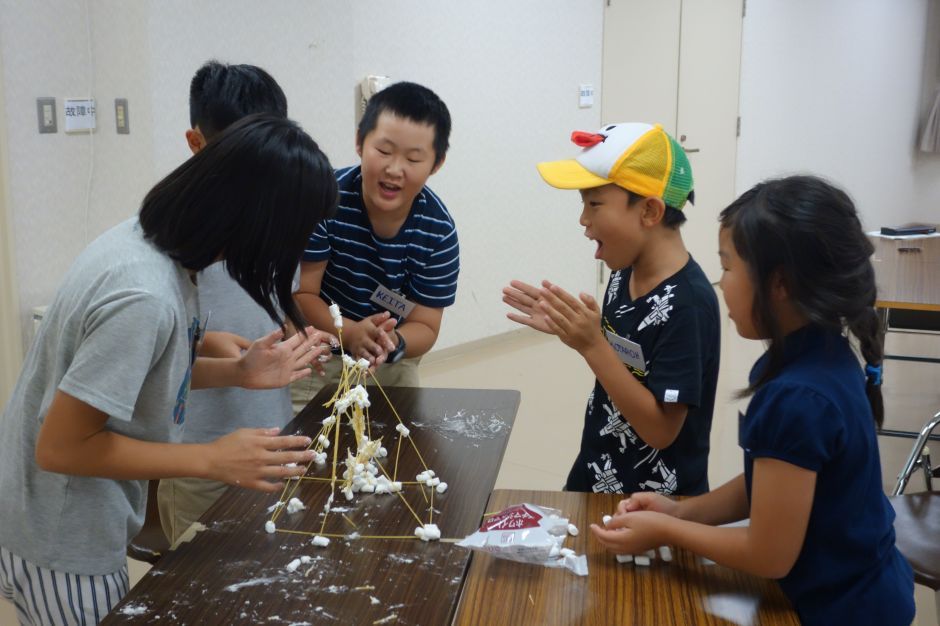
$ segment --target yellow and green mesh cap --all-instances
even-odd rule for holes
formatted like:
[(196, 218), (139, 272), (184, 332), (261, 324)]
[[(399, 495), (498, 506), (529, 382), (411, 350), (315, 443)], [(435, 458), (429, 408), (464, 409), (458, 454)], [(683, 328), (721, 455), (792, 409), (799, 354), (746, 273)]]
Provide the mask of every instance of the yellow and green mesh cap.
[(639, 195), (661, 197), (667, 206), (682, 210), (693, 188), (693, 181), (691, 167), (684, 150), (659, 124), (653, 125), (642, 123), (621, 123), (606, 126), (595, 133), (576, 131), (572, 133), (571, 140), (584, 149), (575, 159), (541, 163), (537, 165), (540, 174), (547, 183), (557, 188), (568, 189), (586, 189), (613, 183)]

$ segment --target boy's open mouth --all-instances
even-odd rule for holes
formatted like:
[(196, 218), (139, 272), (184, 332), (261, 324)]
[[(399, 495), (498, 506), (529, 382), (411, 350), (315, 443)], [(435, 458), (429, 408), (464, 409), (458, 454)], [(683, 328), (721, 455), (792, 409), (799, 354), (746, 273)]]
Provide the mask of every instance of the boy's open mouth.
[(387, 200), (394, 200), (401, 190), (401, 186), (390, 183), (382, 182), (378, 183), (379, 192), (381, 197)]

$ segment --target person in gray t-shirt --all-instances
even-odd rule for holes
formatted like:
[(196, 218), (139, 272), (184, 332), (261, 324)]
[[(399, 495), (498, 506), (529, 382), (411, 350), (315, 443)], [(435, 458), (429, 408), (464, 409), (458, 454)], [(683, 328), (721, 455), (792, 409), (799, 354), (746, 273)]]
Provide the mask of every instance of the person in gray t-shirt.
[[(277, 491), (286, 478), (301, 475), (312, 454), (307, 436), (276, 436), (277, 429), (242, 429), (205, 444), (177, 444), (188, 417), (187, 402), (189, 387), (238, 385), (249, 388), (281, 387), (310, 373), (308, 364), (327, 350), (320, 334), (306, 326), (291, 297), (293, 276), (307, 238), (317, 223), (335, 209), (337, 192), (331, 166), (314, 141), (295, 122), (270, 116), (252, 116), (233, 125), (209, 146), (173, 171), (146, 195), (138, 217), (117, 225), (90, 244), (67, 273), (29, 352), (12, 397), (0, 417), (0, 551), (0, 595), (14, 602), (22, 623), (49, 624), (58, 611), (83, 613), (82, 620), (95, 624), (118, 601), (122, 592), (107, 582), (126, 572), (126, 546), (142, 524), (148, 479), (194, 475), (265, 491)], [(238, 283), (281, 328), (256, 341), (238, 358), (198, 358), (202, 325), (196, 297), (196, 274), (220, 258)], [(284, 317), (305, 333), (284, 339)], [(43, 581), (54, 581), (65, 575), (70, 587), (41, 588)], [(78, 608), (72, 604), (72, 587), (77, 585)]]
[[(228, 65), (210, 60), (195, 73), (190, 86), (190, 128), (185, 134), (188, 146), (195, 155), (230, 124), (249, 114), (264, 113), (287, 118), (287, 99), (275, 79), (262, 69), (251, 65)], [(283, 427), (293, 417), (289, 387), (261, 391), (229, 387), (194, 391), (188, 401), (189, 418), (183, 431), (182, 441), (189, 443), (205, 443), (242, 427)], [(257, 337), (269, 330), (271, 320), (269, 314), (243, 290), (229, 274), (223, 261), (204, 268), (199, 277), (198, 294), (199, 307), (205, 316), (211, 313), (210, 329), (225, 332), (235, 356), (250, 343), (244, 337)], [(228, 487), (224, 482), (197, 478), (177, 478), (159, 481), (158, 497), (161, 525), (171, 545), (203, 514)]]

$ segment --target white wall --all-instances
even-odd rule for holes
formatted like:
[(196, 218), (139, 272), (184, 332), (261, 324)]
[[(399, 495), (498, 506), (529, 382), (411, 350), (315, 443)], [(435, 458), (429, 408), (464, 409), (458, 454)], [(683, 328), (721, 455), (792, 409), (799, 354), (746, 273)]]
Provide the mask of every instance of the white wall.
[[(744, 22), (741, 87), (742, 134), (739, 141), (736, 185), (739, 193), (766, 177), (802, 172), (819, 173), (844, 187), (854, 198), (866, 228), (915, 220), (940, 222), (940, 157), (918, 153), (915, 146), (926, 111), (926, 103), (937, 82), (937, 0), (749, 0)], [(934, 8), (928, 27), (928, 9)]]
[[(567, 138), (571, 130), (599, 127), (599, 108), (578, 109), (577, 90), (579, 83), (600, 84), (602, 2), (578, 0), (458, 1), (423, 0), (335, 2), (327, 0), (262, 3), (244, 0), (122, 2), (114, 0), (20, 2), (0, 0), (0, 43), (10, 151), (16, 273), (24, 335), (28, 335), (30, 308), (50, 301), (68, 264), (93, 236), (136, 211), (139, 201), (153, 183), (190, 155), (182, 137), (188, 125), (188, 85), (193, 72), (208, 59), (260, 65), (270, 71), (287, 93), (290, 112), (320, 143), (336, 167), (354, 163), (355, 85), (367, 73), (423, 82), (440, 94), (450, 108), (454, 124), (447, 164), (429, 183), (451, 209), (461, 238), (462, 265), (457, 304), (446, 313), (439, 349), (515, 328), (505, 317), (499, 289), (512, 278), (550, 279), (574, 289), (593, 290), (592, 250), (577, 223), (579, 208), (577, 194), (550, 189), (537, 177), (535, 162), (568, 156), (574, 151)], [(99, 99), (99, 131), (93, 136), (37, 135), (35, 97), (53, 95), (60, 98), (90, 93)], [(119, 137), (114, 131), (113, 98), (128, 97), (132, 135)]]
[[(29, 336), (29, 309), (49, 302), (69, 264), (92, 237), (133, 213), (150, 185), (189, 155), (182, 134), (188, 123), (188, 84), (193, 71), (208, 58), (263, 65), (279, 80), (288, 96), (290, 113), (315, 136), (337, 166), (353, 163), (355, 84), (370, 72), (427, 83), (443, 97), (453, 112), (454, 128), (447, 164), (430, 182), (451, 208), (461, 235), (463, 265), (457, 304), (446, 314), (439, 349), (512, 329), (498, 291), (510, 278), (550, 279), (575, 290), (593, 288), (591, 248), (577, 224), (578, 196), (546, 187), (535, 173), (534, 162), (572, 154), (569, 131), (599, 127), (599, 108), (577, 109), (576, 88), (582, 81), (600, 85), (603, 3), (599, 0), (495, 0), (301, 1), (266, 3), (234, 1), (0, 0), (0, 50), (7, 146), (14, 269), (23, 335)], [(744, 23), (741, 96), (742, 123), (736, 184), (740, 192), (764, 177), (808, 170), (833, 178), (854, 196), (867, 227), (910, 220), (940, 221), (940, 156), (918, 154), (914, 145), (940, 72), (940, 13), (935, 0), (750, 0)], [(93, 136), (36, 133), (35, 97), (57, 96), (61, 129), (62, 97), (90, 94), (99, 98), (99, 130)], [(131, 135), (118, 137), (114, 131), (113, 98), (129, 98)]]
[[(31, 334), (30, 309), (50, 302), (64, 272), (92, 238), (133, 213), (153, 179), (149, 86), (149, 61), (146, 5), (110, 0), (98, 0), (90, 4), (70, 0), (21, 3), (14, 0), (1, 0), (0, 5), (0, 55), (4, 60), (2, 71), (6, 139), (9, 171), (9, 208), (13, 232), (13, 262), (24, 342)], [(69, 135), (64, 134), (63, 98), (90, 96), (98, 98), (98, 130), (95, 134)], [(57, 100), (58, 134), (38, 134), (35, 98), (53, 95)], [(116, 96), (129, 98), (132, 135), (115, 135), (113, 101)]]

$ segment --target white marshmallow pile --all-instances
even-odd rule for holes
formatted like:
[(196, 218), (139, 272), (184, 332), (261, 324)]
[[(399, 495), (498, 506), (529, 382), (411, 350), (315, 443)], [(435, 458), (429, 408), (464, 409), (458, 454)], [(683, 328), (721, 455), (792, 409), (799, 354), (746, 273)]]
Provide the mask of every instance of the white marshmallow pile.
[(377, 441), (370, 441), (364, 438), (367, 444), (361, 448), (358, 456), (349, 455), (346, 461), (347, 468), (341, 476), (350, 482), (350, 486), (346, 488), (350, 493), (344, 492), (348, 499), (352, 499), (352, 494), (356, 492), (382, 494), (396, 493), (402, 490), (402, 483), (398, 481), (392, 481), (385, 475), (379, 475), (379, 468), (371, 459), (364, 463), (357, 460), (364, 457), (368, 459), (372, 455), (378, 453), (381, 449)]
[(352, 388), (343, 396), (335, 401), (335, 412), (342, 413), (348, 410), (351, 405), (356, 405), (361, 409), (367, 408), (371, 405), (368, 396), (366, 389), (361, 385), (357, 385)]
[(334, 302), (329, 307), (329, 311), (335, 328), (339, 329), (343, 327), (343, 321), (339, 306)]
[(284, 568), (289, 572), (294, 572), (298, 569), (301, 564), (308, 564), (312, 562), (312, 558), (309, 556), (302, 556), (291, 561)]
[(424, 541), (435, 541), (440, 539), (441, 535), (441, 531), (436, 524), (423, 524), (425, 525), (415, 528), (415, 536)]

